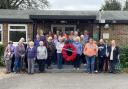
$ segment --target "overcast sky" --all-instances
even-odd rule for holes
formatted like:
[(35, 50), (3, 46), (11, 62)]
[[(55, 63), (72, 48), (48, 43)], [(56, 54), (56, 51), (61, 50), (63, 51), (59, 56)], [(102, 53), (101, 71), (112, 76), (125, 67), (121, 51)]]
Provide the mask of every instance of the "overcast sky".
[[(105, 0), (48, 0), (50, 3), (50, 8), (48, 9), (55, 10), (99, 10), (104, 3)], [(125, 1), (125, 0), (121, 0), (123, 1)], [(120, 1), (122, 1), (120, 0), (118, 0)]]
[(48, 0), (50, 3), (50, 8), (48, 9), (51, 9), (54, 10), (52, 9), (57, 10), (99, 10), (101, 6), (104, 2), (104, 0)]

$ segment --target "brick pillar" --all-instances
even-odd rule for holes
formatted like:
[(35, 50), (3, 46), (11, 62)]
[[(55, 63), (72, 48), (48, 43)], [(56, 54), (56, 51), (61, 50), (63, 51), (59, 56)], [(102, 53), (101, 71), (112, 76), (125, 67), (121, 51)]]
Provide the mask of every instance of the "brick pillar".
[(5, 23), (3, 25), (3, 44), (5, 47), (8, 43), (8, 25), (9, 24)]
[(34, 24), (30, 23), (27, 25), (28, 29), (27, 27), (28, 31), (28, 39), (29, 37), (32, 41), (33, 39), (33, 25)]

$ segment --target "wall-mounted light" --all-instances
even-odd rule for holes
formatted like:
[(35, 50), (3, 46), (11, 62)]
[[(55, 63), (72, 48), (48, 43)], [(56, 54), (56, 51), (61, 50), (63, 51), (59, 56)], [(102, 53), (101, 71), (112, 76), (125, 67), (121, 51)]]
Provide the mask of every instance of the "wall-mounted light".
[(116, 23), (116, 20), (111, 21), (114, 23)]
[(100, 28), (97, 24), (96, 28), (99, 29)]
[(109, 24), (105, 24), (104, 28), (107, 29), (109, 29), (110, 25), (109, 27)]
[(61, 20), (60, 23), (64, 23), (63, 24), (67, 22), (65, 20)]

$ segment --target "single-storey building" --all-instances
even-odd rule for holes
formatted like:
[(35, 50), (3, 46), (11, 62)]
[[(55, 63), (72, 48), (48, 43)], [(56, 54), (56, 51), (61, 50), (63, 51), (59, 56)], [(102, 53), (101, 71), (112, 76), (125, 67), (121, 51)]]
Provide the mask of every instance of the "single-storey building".
[(128, 42), (128, 11), (73, 11), (55, 10), (7, 10), (1, 9), (0, 12), (0, 42), (7, 46), (7, 44), (9, 41), (18, 42), (21, 37), (24, 37), (27, 42), (28, 37), (29, 38), (34, 39), (37, 33), (53, 31), (51, 32), (56, 33), (56, 31), (66, 32), (73, 31), (78, 31), (81, 33), (83, 33), (85, 29), (86, 30), (91, 34), (89, 35), (95, 39), (95, 40), (99, 40), (101, 38), (109, 40), (113, 39), (117, 40), (118, 44), (122, 45), (126, 45)]

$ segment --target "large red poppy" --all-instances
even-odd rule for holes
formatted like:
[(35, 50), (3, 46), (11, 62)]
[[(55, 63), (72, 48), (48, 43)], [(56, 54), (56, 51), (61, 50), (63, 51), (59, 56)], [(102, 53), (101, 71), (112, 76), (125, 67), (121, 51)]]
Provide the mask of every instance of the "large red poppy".
[[(64, 59), (69, 62), (70, 61), (74, 61), (76, 57), (76, 53), (77, 55), (76, 50), (76, 49), (73, 44), (67, 44), (63, 47), (62, 52), (62, 54)], [(68, 53), (71, 52), (71, 54)]]

